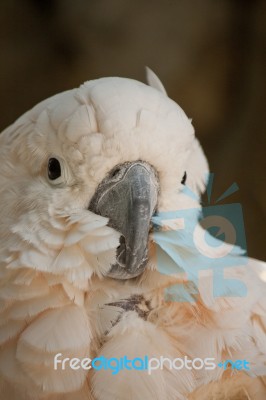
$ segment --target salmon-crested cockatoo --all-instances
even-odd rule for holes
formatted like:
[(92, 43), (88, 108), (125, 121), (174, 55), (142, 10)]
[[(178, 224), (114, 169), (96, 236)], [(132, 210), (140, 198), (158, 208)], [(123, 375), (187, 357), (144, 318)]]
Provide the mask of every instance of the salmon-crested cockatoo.
[[(147, 71), (149, 85), (130, 79), (111, 77), (86, 82), (77, 89), (67, 91), (43, 101), (21, 117), (0, 135), (0, 399), (5, 400), (157, 400), (266, 400), (266, 291), (264, 263), (243, 257), (240, 249), (231, 251), (232, 267), (219, 272), (225, 286), (215, 296), (213, 278), (216, 266), (227, 244), (211, 246), (203, 228), (197, 221), (200, 214), (200, 204), (197, 198), (205, 189), (208, 166), (190, 120), (179, 106), (167, 96), (162, 84), (152, 71)], [(115, 375), (110, 368), (92, 368), (88, 363), (95, 358), (100, 359), (138, 359), (134, 368), (122, 368)], [(187, 228), (182, 218), (164, 218), (159, 216), (182, 210), (192, 212), (188, 219), (194, 229)], [(146, 357), (154, 361), (151, 371), (135, 367)], [(206, 252), (210, 268), (199, 269), (201, 255)], [(206, 357), (215, 360), (215, 368), (201, 368)], [(185, 360), (198, 360), (193, 367), (177, 368)], [(228, 283), (236, 280), (245, 291), (234, 291)], [(235, 367), (236, 360), (245, 360), (244, 368)], [(168, 358), (159, 368), (156, 363), (161, 357)], [(217, 365), (231, 359), (226, 369)], [(172, 368), (169, 360), (179, 360)], [(186, 188), (196, 195), (190, 196)]]

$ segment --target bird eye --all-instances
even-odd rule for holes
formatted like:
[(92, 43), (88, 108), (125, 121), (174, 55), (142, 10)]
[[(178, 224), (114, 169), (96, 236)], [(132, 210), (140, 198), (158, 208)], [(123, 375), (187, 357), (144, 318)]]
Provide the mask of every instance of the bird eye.
[(55, 158), (50, 158), (48, 164), (48, 176), (50, 180), (55, 180), (61, 176), (61, 169), (60, 162)]
[(181, 181), (181, 184), (185, 185), (187, 177), (187, 174), (185, 170), (183, 177)]

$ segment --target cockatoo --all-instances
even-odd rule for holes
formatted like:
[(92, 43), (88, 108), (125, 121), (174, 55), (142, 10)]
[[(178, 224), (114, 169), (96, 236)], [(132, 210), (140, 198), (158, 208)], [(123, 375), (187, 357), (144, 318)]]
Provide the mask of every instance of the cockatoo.
[[(266, 400), (266, 294), (263, 263), (243, 257), (240, 250), (230, 256), (239, 261), (229, 269), (229, 277), (240, 280), (246, 289), (246, 294), (232, 293), (227, 286), (220, 296), (213, 296), (213, 274), (221, 246), (209, 246), (201, 239), (205, 229), (197, 222), (200, 211), (199, 200), (185, 192), (186, 187), (199, 195), (204, 191), (208, 166), (190, 120), (179, 106), (168, 97), (162, 84), (153, 72), (148, 70), (148, 85), (131, 79), (112, 77), (88, 81), (76, 89), (59, 94), (42, 102), (21, 117), (0, 135), (0, 222), (0, 399), (5, 400), (208, 400), (242, 399)], [(216, 367), (210, 370), (195, 368), (173, 369), (166, 364), (151, 371), (124, 368), (114, 375), (111, 369), (71, 368), (70, 359), (125, 358), (162, 357), (177, 359), (213, 358), (217, 364), (226, 360), (245, 359), (251, 368), (243, 370)], [(180, 219), (162, 219), (160, 214), (191, 209), (190, 222), (195, 223), (193, 230), (184, 228)], [(198, 267), (198, 250), (188, 245), (192, 234), (198, 241), (198, 247), (209, 254), (211, 268), (200, 271)], [(175, 287), (177, 298), (166, 297), (166, 290)], [(55, 357), (66, 360), (64, 367), (60, 364), (55, 368)]]

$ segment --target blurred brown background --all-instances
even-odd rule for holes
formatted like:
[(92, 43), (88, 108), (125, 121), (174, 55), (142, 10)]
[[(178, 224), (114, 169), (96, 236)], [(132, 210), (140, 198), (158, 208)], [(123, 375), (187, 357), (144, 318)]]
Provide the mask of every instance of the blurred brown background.
[(192, 117), (196, 132), (208, 157), (211, 171), (215, 173), (214, 200), (235, 181), (241, 189), (221, 203), (241, 202), (243, 207), (249, 256), (266, 259), (266, 190), (265, 186), (266, 114), (265, 104), (266, 68), (266, 2), (257, 0), (104, 0), (0, 0), (0, 46), (1, 52), (0, 75), (0, 131), (39, 101), (58, 92), (78, 86), (84, 81), (104, 76), (122, 76), (145, 80), (144, 66), (148, 65), (159, 75), (171, 97), (183, 107), (188, 116)]

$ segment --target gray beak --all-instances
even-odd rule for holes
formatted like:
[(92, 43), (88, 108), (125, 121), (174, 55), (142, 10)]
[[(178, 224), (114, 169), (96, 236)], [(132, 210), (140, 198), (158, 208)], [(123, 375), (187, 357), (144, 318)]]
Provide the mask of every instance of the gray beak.
[(119, 279), (126, 279), (135, 277), (142, 273), (147, 263), (148, 251), (148, 239), (150, 227), (150, 221), (157, 204), (159, 186), (157, 174), (153, 167), (146, 163), (141, 161), (129, 162), (116, 166), (101, 183), (98, 187), (90, 203), (89, 209), (95, 213), (110, 219), (108, 225), (121, 233), (120, 244), (117, 250), (116, 263), (112, 265), (110, 270), (106, 276)]

